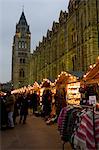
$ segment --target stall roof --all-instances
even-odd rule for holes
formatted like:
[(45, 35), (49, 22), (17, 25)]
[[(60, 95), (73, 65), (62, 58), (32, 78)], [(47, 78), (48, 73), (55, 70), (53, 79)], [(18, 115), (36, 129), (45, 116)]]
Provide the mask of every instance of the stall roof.
[(55, 82), (57, 84), (64, 84), (77, 81), (77, 77), (68, 72), (61, 72), (60, 76), (59, 74), (58, 77)]
[(82, 78), (84, 74), (84, 72), (82, 71), (72, 71), (69, 73), (79, 78)]
[(99, 84), (99, 59), (96, 64), (92, 65), (90, 65), (90, 70), (84, 75), (83, 80), (90, 83), (92, 82), (93, 83), (98, 82)]
[(48, 79), (43, 79), (43, 81), (41, 85), (41, 87), (50, 87), (51, 85), (51, 81)]

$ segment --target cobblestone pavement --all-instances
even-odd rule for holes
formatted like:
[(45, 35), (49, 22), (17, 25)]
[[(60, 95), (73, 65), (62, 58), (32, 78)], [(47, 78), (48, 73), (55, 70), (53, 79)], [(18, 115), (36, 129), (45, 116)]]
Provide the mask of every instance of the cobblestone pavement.
[[(41, 117), (37, 117), (30, 115), (32, 116), (28, 116), (27, 121), (27, 123), (23, 125), (24, 124), (17, 124), (14, 129), (9, 129), (4, 131), (0, 131), (0, 146), (1, 144), (0, 150), (62, 150), (62, 144), (61, 142), (59, 133), (57, 129), (57, 125), (56, 124), (52, 125), (46, 125), (45, 121)], [(70, 148), (68, 144), (65, 145), (65, 150), (70, 150)]]

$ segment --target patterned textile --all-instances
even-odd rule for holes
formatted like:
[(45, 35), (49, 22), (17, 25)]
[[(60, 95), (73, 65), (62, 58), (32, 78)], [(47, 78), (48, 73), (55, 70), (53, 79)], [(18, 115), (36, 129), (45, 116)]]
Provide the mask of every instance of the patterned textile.
[(61, 133), (62, 123), (66, 115), (67, 109), (65, 106), (61, 111), (60, 113), (57, 121), (58, 125), (58, 129)]
[(96, 149), (99, 150), (99, 112), (95, 112), (95, 133), (96, 145)]
[[(89, 112), (85, 112), (87, 113), (83, 115), (82, 118), (81, 123), (76, 133), (75, 132), (74, 141), (74, 146), (77, 150), (78, 146), (81, 150), (99, 150), (99, 113), (98, 116), (95, 112), (94, 114), (95, 118), (94, 122), (95, 120), (95, 134), (94, 136), (93, 121), (93, 112), (91, 111), (87, 111)], [(95, 140), (96, 138), (96, 142), (95, 144)]]
[(99, 112), (94, 111), (94, 121), (93, 118), (93, 113), (92, 109), (83, 109), (74, 107), (70, 108), (66, 107), (61, 110), (58, 120), (58, 128), (60, 132), (61, 138), (64, 142), (68, 142), (68, 140), (71, 144), (73, 149), (78, 150), (99, 150)]
[[(82, 110), (80, 112), (80, 109), (77, 113), (77, 115), (75, 121), (73, 132), (73, 134), (72, 134), (70, 142), (73, 149), (74, 149), (74, 138), (75, 134), (81, 123), (82, 117), (85, 113), (86, 115), (86, 110), (84, 109)], [(78, 150), (79, 150), (78, 146), (77, 149)]]
[(77, 115), (78, 109), (74, 108), (72, 109), (71, 109), (68, 111), (64, 121), (63, 122), (61, 136), (62, 140), (66, 142), (69, 141), (70, 141), (72, 135), (74, 131), (75, 122)]

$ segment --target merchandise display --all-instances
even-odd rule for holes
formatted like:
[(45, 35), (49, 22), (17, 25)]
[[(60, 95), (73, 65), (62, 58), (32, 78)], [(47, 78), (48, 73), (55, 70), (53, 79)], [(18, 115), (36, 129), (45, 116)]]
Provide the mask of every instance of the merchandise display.
[[(63, 108), (60, 113), (58, 119), (58, 129), (60, 133), (61, 139), (63, 142), (63, 144), (68, 143), (66, 142), (70, 142), (73, 149), (76, 150), (86, 150), (84, 149), (91, 150), (98, 150), (99, 148), (99, 136), (98, 138), (99, 132), (98, 128), (99, 124), (99, 112), (95, 110), (94, 106), (87, 107), (75, 106), (71, 105), (73, 106), (68, 106)], [(63, 145), (63, 149), (64, 149), (64, 145)]]
[(83, 77), (83, 79), (81, 81), (81, 86), (80, 90), (81, 96), (81, 102), (80, 102), (83, 106), (83, 104), (86, 105), (84, 104), (89, 105), (96, 104), (97, 101), (99, 104), (99, 56), (96, 63), (97, 64), (90, 65), (89, 69)]
[(80, 103), (80, 99), (81, 95), (79, 91), (80, 86), (80, 82), (74, 82), (76, 83), (71, 83), (67, 85), (67, 103), (70, 104), (76, 104), (76, 105)]

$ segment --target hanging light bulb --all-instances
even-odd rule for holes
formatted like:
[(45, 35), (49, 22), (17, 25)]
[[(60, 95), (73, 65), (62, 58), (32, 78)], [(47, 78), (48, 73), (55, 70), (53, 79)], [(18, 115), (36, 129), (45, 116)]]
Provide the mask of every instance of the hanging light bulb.
[(91, 70), (93, 67), (91, 64), (90, 66)]

